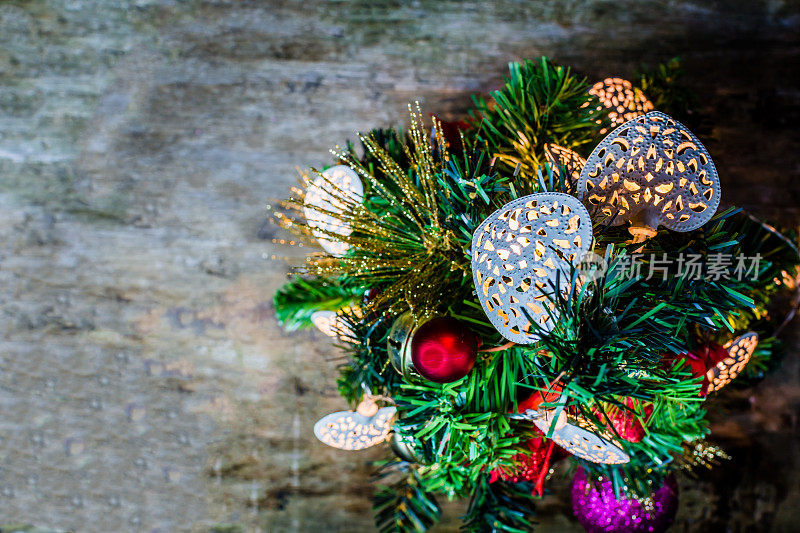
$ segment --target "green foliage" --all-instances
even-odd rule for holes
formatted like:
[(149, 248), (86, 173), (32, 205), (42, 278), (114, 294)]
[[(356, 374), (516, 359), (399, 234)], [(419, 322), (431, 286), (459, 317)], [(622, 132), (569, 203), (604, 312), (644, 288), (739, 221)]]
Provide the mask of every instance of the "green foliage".
[(464, 524), (461, 530), (475, 533), (492, 532), (524, 533), (533, 530), (535, 513), (532, 492), (532, 485), (528, 483), (508, 483), (500, 480), (490, 484), (485, 476), (478, 479), (470, 501), (468, 510), (464, 518)]
[[(463, 527), (468, 531), (529, 531), (533, 528), (531, 486), (525, 483), (489, 482), (489, 472), (497, 468), (512, 469), (527, 440), (537, 435), (530, 421), (510, 416), (530, 393), (547, 389), (561, 391), (543, 405), (581, 418), (619, 443), (632, 459), (625, 465), (601, 465), (579, 461), (589, 474), (613, 479), (616, 489), (646, 495), (681, 465), (689, 443), (700, 443), (709, 432), (699, 378), (694, 377), (681, 354), (713, 341), (720, 343), (749, 330), (759, 332), (760, 344), (745, 372), (757, 379), (775, 363), (778, 343), (772, 334), (783, 316), (770, 312), (770, 303), (783, 287), (774, 281), (794, 272), (800, 260), (793, 239), (733, 208), (719, 213), (703, 227), (686, 234), (663, 230), (645, 243), (640, 258), (642, 276), (625, 275), (633, 256), (626, 228), (594, 225), (595, 251), (604, 254), (609, 269), (591, 283), (580, 283), (577, 270), (559, 280), (551, 293), (557, 316), (553, 331), (542, 331), (539, 343), (480, 353), (471, 373), (453, 383), (439, 384), (420, 379), (406, 382), (391, 364), (387, 337), (392, 324), (402, 310), (426, 306), (465, 322), (488, 348), (506, 343), (487, 318), (474, 291), (469, 254), (473, 232), (486, 216), (512, 199), (538, 191), (576, 192), (543, 161), (543, 145), (548, 142), (585, 153), (598, 142), (605, 119), (583, 80), (544, 59), (512, 64), (504, 86), (492, 94), (494, 104), (476, 97), (472, 131), (466, 131), (461, 148), (448, 153), (440, 136), (430, 142), (416, 123), (406, 135), (399, 130), (373, 130), (361, 154), (349, 143), (340, 160), (359, 170), (365, 179), (365, 200), (353, 219), (353, 234), (343, 239), (353, 247), (344, 258), (328, 258), (328, 264), (354, 266), (340, 281), (330, 276), (294, 279), (275, 296), (278, 318), (290, 329), (308, 325), (312, 311), (350, 306), (369, 288), (379, 295), (361, 310), (342, 313), (353, 335), (343, 339), (347, 357), (338, 379), (339, 392), (353, 404), (367, 391), (393, 397), (399, 412), (393, 431), (412, 442), (418, 465), (393, 461), (380, 472), (383, 479), (392, 476), (393, 483), (375, 494), (376, 522), (381, 531), (423, 530), (437, 521), (440, 512), (433, 495), (471, 499)], [(697, 278), (649, 275), (650, 255), (675, 257), (681, 253), (710, 258), (713, 254), (761, 256), (758, 272), (751, 278)], [(658, 108), (685, 122), (694, 105), (688, 94), (674, 84), (681, 71), (677, 60), (639, 74), (639, 86)], [(623, 412), (639, 422), (646, 432), (641, 442), (628, 442), (613, 429), (612, 418)]]
[(605, 121), (605, 111), (598, 111), (599, 101), (587, 93), (589, 85), (586, 81), (573, 75), (568, 67), (557, 66), (544, 57), (537, 62), (526, 60), (521, 63), (509, 63), (510, 72), (502, 88), (491, 93), (492, 101), (488, 102), (481, 96), (473, 97), (475, 110), (470, 113), (474, 124), (477, 146), (498, 159), (509, 174), (520, 164), (520, 179), (518, 183), (522, 194), (535, 193), (537, 169), (544, 165), (544, 143), (552, 143), (582, 153), (597, 143), (598, 133)]
[(314, 326), (309, 318), (316, 311), (326, 310), (335, 311), (347, 306), (359, 300), (360, 290), (356, 287), (347, 287), (336, 280), (322, 277), (305, 278), (297, 276), (280, 288), (275, 295), (274, 302), (278, 322), (288, 331), (293, 331)]
[(415, 442), (438, 443), (433, 446), (421, 446), (417, 449), (427, 462), (436, 463), (440, 467), (430, 471), (426, 479), (430, 486), (449, 496), (467, 496), (472, 489), (472, 482), (484, 473), (501, 466), (514, 467), (513, 456), (525, 451), (522, 446), (530, 435), (530, 423), (509, 418), (508, 413), (516, 409), (517, 386), (533, 369), (533, 365), (522, 349), (511, 349), (495, 353), (482, 359), (468, 376), (452, 383), (440, 384), (424, 381), (401, 384), (394, 397), (401, 416), (395, 427), (399, 434), (412, 436)]
[(402, 128), (375, 128), (361, 136), (360, 149), (356, 148), (355, 144), (349, 141), (346, 144), (346, 158), (340, 158), (338, 164), (346, 164), (348, 160), (357, 160), (367, 169), (369, 173), (385, 182), (386, 176), (383, 170), (382, 162), (362, 139), (367, 138), (374, 140), (375, 144), (385, 150), (391, 160), (396, 161), (401, 168), (409, 168), (409, 159), (406, 151), (412, 144), (408, 135), (404, 134)]
[(417, 470), (408, 466), (403, 466), (396, 463), (389, 463), (378, 475), (379, 479), (394, 476), (399, 472), (403, 475), (391, 485), (379, 487), (374, 497), (373, 504), (376, 525), (381, 533), (389, 533), (411, 531), (424, 531), (437, 522), (440, 515), (440, 509), (433, 494), (424, 490)]
[(360, 318), (353, 313), (344, 313), (342, 317), (345, 324), (354, 334), (343, 347), (348, 356), (347, 360), (340, 368), (340, 375), (337, 381), (339, 393), (354, 405), (363, 397), (366, 388), (373, 394), (390, 394), (401, 380), (399, 375), (389, 362), (387, 339), (391, 322), (385, 317), (376, 318), (371, 313)]
[(638, 86), (653, 104), (655, 108), (689, 125), (693, 130), (697, 131), (699, 119), (697, 115), (697, 101), (693, 92), (684, 86), (680, 82), (684, 75), (680, 60), (676, 57), (665, 63), (659, 64), (653, 68), (643, 65), (636, 74)]

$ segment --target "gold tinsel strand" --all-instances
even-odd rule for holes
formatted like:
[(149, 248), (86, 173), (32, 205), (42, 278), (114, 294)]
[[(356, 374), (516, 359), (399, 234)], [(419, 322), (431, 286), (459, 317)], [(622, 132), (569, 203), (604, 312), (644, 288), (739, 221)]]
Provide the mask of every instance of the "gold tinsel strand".
[[(342, 213), (314, 208), (319, 212), (339, 219), (353, 229), (352, 234), (346, 236), (323, 230), (322, 234), (350, 245), (350, 251), (343, 257), (334, 257), (321, 253), (308, 256), (303, 272), (314, 275), (369, 279), (371, 283), (385, 281), (389, 285), (371, 302), (371, 307), (387, 306), (393, 312), (401, 312), (410, 308), (416, 316), (432, 314), (442, 299), (438, 293), (452, 270), (469, 271), (469, 266), (456, 236), (442, 225), (437, 197), (438, 180), (449, 157), (441, 126), (434, 118), (432, 139), (426, 135), (422, 113), (417, 102), (415, 107), (409, 105), (411, 145), (404, 147), (411, 171), (404, 170), (372, 136), (359, 136), (367, 150), (379, 163), (381, 174), (380, 179), (351, 154), (338, 149), (331, 152), (354, 171), (365, 181), (367, 204), (347, 202)], [(281, 226), (308, 239), (313, 239), (308, 223), (299, 216), (303, 210), (303, 194), (296, 194), (294, 198), (282, 203), (283, 208), (295, 214), (292, 218), (283, 213), (275, 213), (275, 217)], [(369, 209), (369, 196), (378, 197), (392, 207), (379, 214)], [(337, 187), (323, 176), (328, 186), (335, 192)], [(308, 173), (303, 173), (305, 186), (310, 182)], [(322, 176), (320, 172), (311, 169), (316, 176)]]

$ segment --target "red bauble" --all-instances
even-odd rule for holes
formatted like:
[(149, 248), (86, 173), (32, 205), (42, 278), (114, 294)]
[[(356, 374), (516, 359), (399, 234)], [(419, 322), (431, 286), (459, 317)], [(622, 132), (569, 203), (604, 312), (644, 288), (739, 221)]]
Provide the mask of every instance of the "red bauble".
[(447, 383), (455, 381), (467, 375), (472, 369), (476, 361), (478, 346), (478, 337), (462, 322), (450, 317), (439, 317), (428, 321), (419, 327), (414, 334), (411, 343), (412, 360), (415, 371), (428, 380), (439, 383)]
[(490, 472), (490, 484), (502, 478), (504, 481), (516, 483), (526, 481), (535, 483), (533, 490), (534, 494), (542, 495), (544, 482), (550, 467), (551, 461), (557, 460), (555, 456), (559, 448), (553, 441), (541, 437), (528, 439), (527, 446), (531, 453), (523, 454), (517, 454), (512, 458), (517, 464), (516, 468), (510, 469), (497, 468)]
[[(625, 409), (617, 409), (609, 415), (613, 428), (620, 437), (627, 441), (636, 443), (641, 441), (644, 437), (646, 432), (638, 417), (632, 411)], [(626, 407), (635, 410), (638, 405), (639, 401), (635, 399), (628, 397), (623, 402)], [(645, 422), (653, 412), (653, 407), (651, 404), (643, 405), (644, 418)]]
[(518, 402), (518, 411), (523, 414), (527, 409), (538, 410), (541, 404), (546, 403), (551, 404), (557, 402), (561, 395), (562, 387), (558, 382), (549, 387), (549, 389), (544, 389), (533, 391), (528, 397), (523, 400)]
[(692, 351), (681, 356), (686, 362), (691, 370), (693, 376), (699, 378), (703, 378), (699, 394), (700, 396), (704, 397), (708, 394), (709, 382), (707, 372), (719, 362), (730, 356), (728, 350), (721, 345), (711, 342)]

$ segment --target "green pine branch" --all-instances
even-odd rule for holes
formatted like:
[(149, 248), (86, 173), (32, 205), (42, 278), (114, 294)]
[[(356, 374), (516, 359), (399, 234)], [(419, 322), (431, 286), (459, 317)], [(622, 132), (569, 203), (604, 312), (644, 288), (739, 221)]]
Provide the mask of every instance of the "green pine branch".
[(536, 192), (536, 170), (544, 164), (544, 144), (551, 143), (583, 153), (597, 142), (599, 132), (606, 120), (606, 113), (595, 97), (588, 94), (589, 86), (586, 80), (574, 76), (569, 68), (556, 65), (543, 57), (536, 62), (528, 60), (509, 64), (509, 76), (505, 78), (503, 87), (490, 93), (492, 100), (487, 102), (483, 97), (473, 96), (475, 110), (470, 112), (474, 125), (473, 135), (478, 146), (499, 160), (509, 174), (519, 165), (520, 178), (517, 182), (522, 194)]
[(362, 290), (358, 288), (348, 286), (336, 280), (320, 277), (305, 278), (297, 276), (280, 288), (273, 297), (278, 321), (287, 331), (295, 331), (299, 329), (312, 327), (311, 316), (314, 312), (324, 310), (335, 311), (359, 301)]
[(504, 482), (500, 480), (490, 483), (485, 475), (477, 479), (467, 512), (463, 519), (462, 531), (480, 533), (488, 532), (521, 533), (533, 531), (535, 523), (535, 516), (534, 499), (532, 495), (532, 484), (527, 482), (517, 483)]
[(416, 468), (395, 463), (389, 463), (379, 473), (378, 478), (381, 479), (401, 473), (401, 477), (395, 481), (391, 485), (379, 487), (373, 498), (373, 510), (375, 514), (375, 523), (380, 533), (388, 533), (416, 531), (420, 532), (425, 531), (438, 521), (440, 514), (440, 509), (433, 494), (424, 490)]

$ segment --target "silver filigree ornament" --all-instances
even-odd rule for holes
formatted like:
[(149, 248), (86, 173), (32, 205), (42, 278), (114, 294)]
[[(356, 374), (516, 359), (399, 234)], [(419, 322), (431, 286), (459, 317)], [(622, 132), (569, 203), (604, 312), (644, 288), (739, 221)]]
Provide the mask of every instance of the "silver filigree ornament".
[(716, 391), (727, 385), (740, 374), (749, 361), (753, 354), (758, 343), (758, 335), (754, 332), (750, 332), (736, 338), (724, 345), (724, 347), (728, 352), (728, 357), (718, 362), (706, 372), (706, 378), (708, 382), (707, 394)]
[(719, 206), (721, 189), (717, 172), (708, 152), (699, 140), (684, 126), (664, 113), (655, 111), (636, 118), (620, 126), (603, 139), (588, 158), (580, 177), (577, 189), (594, 216), (604, 217), (614, 225), (620, 225), (630, 220), (633, 242), (641, 242), (655, 235), (659, 225), (680, 232), (692, 231), (710, 220)]
[(607, 432), (597, 433), (593, 423), (581, 416), (569, 415), (563, 410), (551, 409), (529, 410), (521, 415), (514, 415), (513, 418), (524, 418), (532, 421), (540, 431), (547, 435), (552, 427), (553, 431), (550, 437), (554, 442), (576, 457), (595, 463), (610, 464), (623, 464), (630, 461), (630, 456), (625, 452), (617, 441)]
[(324, 334), (330, 337), (343, 339), (354, 338), (355, 334), (348, 326), (344, 318), (335, 311), (327, 310), (320, 310), (312, 313), (310, 317), (311, 322)]
[(546, 436), (552, 423), (557, 424), (551, 436), (554, 442), (576, 457), (595, 463), (610, 464), (623, 464), (630, 461), (630, 457), (610, 436), (597, 434), (591, 431), (592, 424), (580, 417), (566, 415), (566, 421), (558, 428), (558, 420), (554, 421), (545, 417), (535, 419), (534, 423)]
[[(628, 81), (621, 78), (607, 78), (594, 84), (588, 92), (598, 98), (602, 107), (608, 109), (608, 116), (613, 128), (617, 126), (646, 113), (653, 110), (654, 106), (642, 92)], [(601, 134), (607, 131), (601, 130)]]
[(568, 194), (547, 192), (529, 195), (510, 202), (486, 218), (472, 235), (472, 262), (473, 278), (478, 297), (489, 320), (506, 339), (521, 344), (529, 344), (539, 341), (539, 331), (550, 331), (554, 326), (555, 303), (557, 279), (562, 290), (570, 285), (570, 270), (591, 247), (592, 227), (588, 212), (578, 199)]
[(546, 143), (544, 147), (545, 160), (550, 166), (555, 177), (560, 178), (562, 166), (566, 175), (564, 181), (570, 191), (575, 191), (579, 181), (581, 172), (586, 164), (586, 160), (572, 150), (558, 145)]
[(335, 448), (346, 450), (361, 450), (371, 447), (387, 440), (392, 426), (392, 421), (396, 413), (396, 407), (392, 406), (380, 408), (374, 400), (367, 398), (359, 404), (355, 411), (343, 411), (332, 413), (318, 420), (314, 426), (314, 434), (321, 442)]
[(363, 196), (363, 184), (354, 170), (344, 165), (338, 165), (326, 169), (308, 184), (304, 200), (304, 214), (311, 232), (325, 251), (334, 256), (342, 256), (349, 250), (349, 245), (334, 236), (349, 236), (352, 232), (351, 226), (345, 221), (341, 220), (340, 216), (353, 205), (361, 203)]

